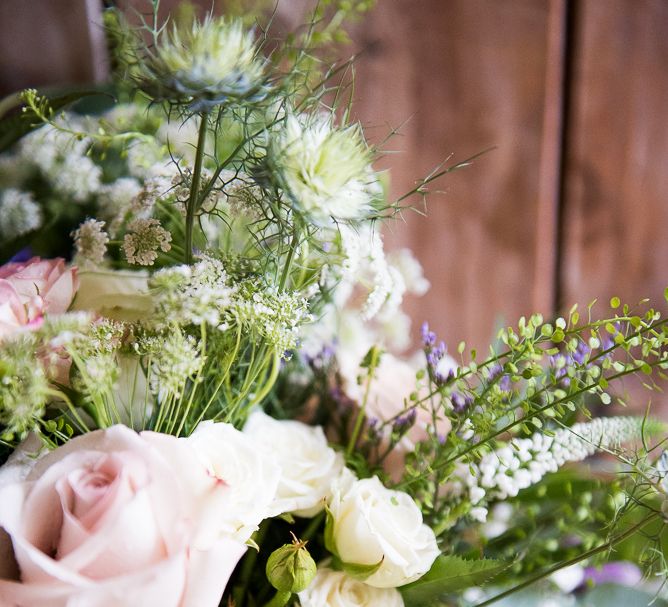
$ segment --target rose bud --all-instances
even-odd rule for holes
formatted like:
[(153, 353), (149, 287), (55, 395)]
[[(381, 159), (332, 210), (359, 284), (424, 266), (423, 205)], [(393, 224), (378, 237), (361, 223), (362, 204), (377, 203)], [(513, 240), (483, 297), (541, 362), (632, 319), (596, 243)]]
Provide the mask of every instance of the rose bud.
[(297, 593), (307, 588), (316, 574), (316, 564), (305, 547), (306, 543), (298, 540), (294, 537), (293, 543), (284, 545), (274, 551), (269, 557), (266, 567), (266, 575), (273, 587), (282, 592)]

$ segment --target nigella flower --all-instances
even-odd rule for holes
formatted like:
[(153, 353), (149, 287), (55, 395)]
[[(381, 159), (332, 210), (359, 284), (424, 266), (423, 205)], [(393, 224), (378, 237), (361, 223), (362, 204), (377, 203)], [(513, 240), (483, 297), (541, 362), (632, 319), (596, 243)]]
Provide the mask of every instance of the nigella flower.
[(325, 224), (332, 220), (361, 220), (370, 213), (373, 202), (380, 198), (382, 192), (376, 176), (370, 168), (371, 155), (358, 125), (339, 128), (334, 126), (330, 117), (305, 118), (292, 115), (287, 117), (283, 129), (270, 142), (268, 153), (269, 173), (277, 174), (282, 188), (293, 206), (318, 223)]
[(227, 101), (262, 97), (266, 92), (264, 68), (265, 61), (261, 57), (253, 34), (245, 29), (241, 21), (209, 17), (203, 22), (195, 22), (185, 31), (176, 27), (162, 33), (154, 50), (144, 63), (140, 86), (157, 98), (189, 103), (194, 111), (204, 110)]

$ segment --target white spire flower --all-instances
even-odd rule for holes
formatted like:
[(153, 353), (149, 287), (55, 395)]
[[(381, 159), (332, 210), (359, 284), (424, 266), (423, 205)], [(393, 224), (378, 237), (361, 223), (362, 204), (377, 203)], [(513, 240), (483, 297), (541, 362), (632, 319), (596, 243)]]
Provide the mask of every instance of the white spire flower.
[(72, 235), (75, 243), (77, 265), (84, 267), (96, 267), (102, 264), (107, 250), (107, 245), (109, 241), (109, 237), (104, 230), (105, 222), (92, 219), (86, 219)]
[(0, 193), (0, 236), (4, 239), (11, 239), (21, 236), (39, 228), (42, 224), (42, 213), (40, 208), (30, 193), (11, 188)]
[(484, 456), (476, 467), (474, 463), (462, 468), (464, 479), (472, 504), (482, 503), (484, 499), (503, 499), (516, 496), (519, 491), (539, 482), (547, 473), (555, 472), (566, 463), (581, 461), (592, 455), (598, 450), (616, 448), (622, 444), (639, 436), (641, 428), (641, 420), (630, 417), (597, 418), (587, 423), (576, 423), (572, 427), (559, 429), (551, 436), (541, 433), (536, 433), (530, 438), (514, 439), (508, 444)]
[(255, 96), (262, 93), (264, 86), (264, 61), (260, 55), (252, 32), (246, 30), (240, 19), (233, 20), (208, 18), (202, 22), (194, 22), (188, 31), (174, 27), (169, 31), (163, 32), (153, 53), (146, 62), (144, 68), (143, 83), (146, 89), (157, 97), (190, 102), (192, 109), (199, 110), (232, 99), (241, 99)]
[(340, 220), (360, 220), (370, 212), (372, 203), (381, 193), (377, 179), (370, 167), (370, 153), (358, 124), (341, 129), (333, 127), (331, 118), (321, 116), (310, 121), (291, 115), (286, 119), (284, 129), (270, 143), (268, 152), (272, 170), (277, 170), (282, 184), (293, 205), (307, 214), (317, 222), (325, 224), (332, 218)]
[(124, 238), (123, 249), (129, 264), (152, 265), (157, 258), (159, 249), (167, 253), (171, 247), (170, 243), (172, 239), (171, 234), (162, 227), (157, 219), (152, 218), (148, 219), (140, 219), (132, 220), (128, 226), (128, 232)]

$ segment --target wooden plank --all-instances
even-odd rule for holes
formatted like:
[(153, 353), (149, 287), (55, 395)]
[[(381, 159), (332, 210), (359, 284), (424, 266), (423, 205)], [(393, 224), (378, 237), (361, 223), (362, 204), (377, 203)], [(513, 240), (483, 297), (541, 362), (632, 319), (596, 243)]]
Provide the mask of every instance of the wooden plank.
[(662, 308), (663, 289), (668, 283), (666, 264), (668, 256), (668, 123), (665, 116), (668, 105), (668, 3), (661, 0), (586, 0), (576, 5), (578, 26), (575, 36), (576, 65), (573, 72), (571, 118), (568, 131), (568, 156), (566, 160), (566, 202), (564, 210), (564, 253), (562, 277), (563, 304), (586, 303), (598, 296), (606, 305), (611, 296), (616, 295), (632, 304), (647, 296)]
[(444, 179), (439, 188), (445, 192), (431, 196), (428, 220), (405, 212), (405, 223), (398, 222), (387, 231), (387, 246), (411, 246), (416, 252), (432, 284), (432, 291), (420, 301), (410, 301), (409, 309), (415, 321), (428, 320), (453, 347), (461, 339), (482, 348), (493, 339), (497, 322), (516, 322), (520, 315), (532, 312), (534, 281), (546, 271), (536, 265), (538, 208), (545, 114), (547, 39), (550, 4), (547, 0), (519, 0), (511, 3), (486, 0), (384, 0), (355, 33), (355, 40), (364, 53), (357, 66), (357, 114), (364, 123), (375, 128), (375, 139), (379, 141), (389, 128), (411, 119), (389, 146), (402, 152), (387, 156), (382, 165), (392, 169), (392, 191), (396, 196), (413, 187), (414, 181), (452, 154), (458, 161), (496, 144), (497, 148), (468, 168)]
[(564, 126), (567, 85), (567, 44), (569, 37), (569, 3), (565, 0), (550, 0), (547, 29), (547, 54), (545, 76), (545, 105), (543, 119), (542, 145), (540, 154), (536, 230), (536, 253), (533, 282), (533, 309), (549, 316), (557, 312), (558, 284), (558, 271), (560, 264), (560, 210), (562, 198), (564, 143)]
[(106, 73), (106, 50), (101, 28), (101, 2), (97, 0), (1, 0), (0, 5), (0, 96), (23, 88), (50, 85), (71, 84), (105, 79)]

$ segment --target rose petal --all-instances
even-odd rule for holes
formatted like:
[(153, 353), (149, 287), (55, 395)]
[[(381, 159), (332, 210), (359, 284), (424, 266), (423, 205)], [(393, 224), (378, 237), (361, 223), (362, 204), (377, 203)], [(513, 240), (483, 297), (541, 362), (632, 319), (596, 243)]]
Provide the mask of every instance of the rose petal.
[(247, 549), (246, 545), (224, 537), (216, 543), (211, 549), (206, 551), (194, 550), (190, 551), (187, 582), (183, 600), (180, 607), (217, 607), (230, 577), (237, 564)]

